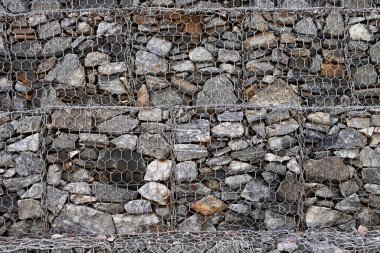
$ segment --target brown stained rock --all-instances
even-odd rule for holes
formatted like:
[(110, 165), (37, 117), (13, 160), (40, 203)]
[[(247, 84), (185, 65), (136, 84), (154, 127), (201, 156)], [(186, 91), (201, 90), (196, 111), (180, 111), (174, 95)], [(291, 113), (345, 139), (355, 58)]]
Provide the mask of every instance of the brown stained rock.
[(189, 95), (193, 95), (198, 91), (198, 87), (190, 82), (189, 82), (185, 80), (180, 78), (172, 77), (171, 82), (175, 88), (176, 88), (185, 94)]
[(197, 212), (203, 215), (211, 215), (223, 210), (227, 209), (227, 205), (217, 198), (211, 195), (209, 195), (205, 197), (196, 202), (192, 203), (192, 204), (191, 208)]
[(185, 32), (190, 34), (193, 36), (200, 36), (202, 33), (202, 24), (203, 20), (201, 16), (191, 15), (184, 15), (180, 17), (180, 22), (185, 24), (184, 31)]
[(324, 76), (331, 78), (344, 78), (346, 75), (346, 69), (344, 64), (339, 64), (323, 63), (322, 66), (321, 75)]
[(275, 34), (272, 32), (265, 32), (263, 33), (259, 33), (254, 35), (254, 36), (247, 39), (243, 42), (243, 45), (244, 49), (248, 50), (251, 49), (255, 49), (259, 48), (262, 49), (266, 49), (274, 47), (277, 45), (277, 42)]
[(37, 73), (42, 73), (47, 72), (53, 68), (54, 68), (57, 62), (57, 59), (54, 57), (52, 57), (42, 61), (39, 65), (37, 69)]
[(149, 107), (150, 105), (149, 94), (146, 85), (142, 85), (137, 94), (137, 98), (136, 105), (138, 107)]

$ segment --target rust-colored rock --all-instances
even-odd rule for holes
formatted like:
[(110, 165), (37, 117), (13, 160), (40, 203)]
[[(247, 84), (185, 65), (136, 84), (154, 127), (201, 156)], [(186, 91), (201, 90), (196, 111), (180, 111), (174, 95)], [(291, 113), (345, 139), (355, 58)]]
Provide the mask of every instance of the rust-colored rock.
[(324, 76), (331, 78), (341, 78), (345, 77), (346, 73), (346, 69), (344, 64), (339, 64), (323, 63), (322, 66), (321, 75)]
[(211, 215), (220, 211), (227, 209), (227, 205), (217, 198), (211, 195), (209, 195), (192, 204), (192, 209), (199, 213), (203, 215)]
[(259, 48), (262, 49), (266, 49), (274, 47), (277, 45), (277, 42), (275, 34), (272, 32), (265, 32), (263, 33), (259, 33), (247, 39), (243, 42), (243, 45), (244, 49), (248, 50), (249, 49), (255, 49)]
[(146, 85), (142, 85), (137, 94), (137, 98), (136, 105), (138, 107), (149, 107), (150, 105), (149, 99), (149, 95), (148, 90), (147, 91)]

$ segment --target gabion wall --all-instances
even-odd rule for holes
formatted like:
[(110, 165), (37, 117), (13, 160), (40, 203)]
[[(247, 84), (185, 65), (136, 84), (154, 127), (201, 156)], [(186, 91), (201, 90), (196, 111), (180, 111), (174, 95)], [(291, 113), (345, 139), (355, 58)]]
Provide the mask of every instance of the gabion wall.
[(213, 232), (225, 230), (298, 231), (331, 228), (348, 233), (360, 226), (380, 226), (380, 121), (378, 77), (379, 47), (377, 43), (380, 17), (375, 3), (368, 1), (284, 1), (279, 5), (270, 1), (147, 1), (4, 1), (0, 23), (0, 235), (5, 236), (66, 234), (75, 235), (128, 235), (174, 232)]

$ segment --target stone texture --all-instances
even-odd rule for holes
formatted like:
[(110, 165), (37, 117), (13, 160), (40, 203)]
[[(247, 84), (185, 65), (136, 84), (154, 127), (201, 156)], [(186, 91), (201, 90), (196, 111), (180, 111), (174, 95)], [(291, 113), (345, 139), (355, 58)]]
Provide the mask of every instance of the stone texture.
[(53, 229), (57, 231), (64, 232), (73, 231), (71, 232), (83, 233), (93, 235), (110, 235), (116, 232), (114, 223), (111, 215), (107, 214), (85, 206), (79, 206), (71, 204), (66, 204), (60, 213), (57, 218), (54, 219), (52, 226)]
[(170, 192), (168, 188), (164, 185), (156, 182), (149, 182), (142, 186), (138, 191), (143, 197), (156, 203), (160, 205), (165, 205), (167, 204), (169, 200)]

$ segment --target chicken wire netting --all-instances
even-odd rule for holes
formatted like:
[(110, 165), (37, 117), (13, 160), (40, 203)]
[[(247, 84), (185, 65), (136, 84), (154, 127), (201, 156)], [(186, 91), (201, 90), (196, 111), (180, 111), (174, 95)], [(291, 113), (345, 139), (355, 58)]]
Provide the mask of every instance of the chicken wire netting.
[(378, 80), (378, 56), (379, 14), (376, 1), (197, 1), (155, 1), (4, 1), (0, 23), (0, 235), (0, 251), (5, 252), (219, 252), (374, 252), (379, 251), (380, 199), (380, 120)]

